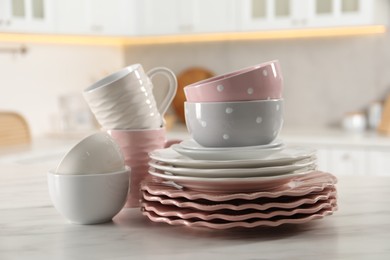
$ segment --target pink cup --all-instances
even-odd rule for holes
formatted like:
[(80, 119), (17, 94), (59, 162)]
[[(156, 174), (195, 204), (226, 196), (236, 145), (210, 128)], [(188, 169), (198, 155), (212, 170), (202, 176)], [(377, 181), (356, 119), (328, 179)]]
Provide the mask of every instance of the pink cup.
[(140, 192), (140, 184), (148, 175), (149, 161), (150, 159), (148, 153), (160, 148), (168, 147), (172, 144), (180, 141), (174, 140), (166, 141), (166, 130), (163, 126), (162, 128), (152, 129), (126, 130), (109, 130), (107, 131), (119, 145), (124, 156), (126, 165), (132, 169), (129, 177), (130, 181), (130, 187), (126, 205), (124, 206), (130, 208), (139, 207), (141, 195)]
[(184, 88), (185, 95), (188, 102), (220, 102), (243, 101), (257, 100), (276, 99), (282, 99), (283, 80), (279, 61), (275, 60), (264, 63), (229, 73), (204, 80), (189, 85)]

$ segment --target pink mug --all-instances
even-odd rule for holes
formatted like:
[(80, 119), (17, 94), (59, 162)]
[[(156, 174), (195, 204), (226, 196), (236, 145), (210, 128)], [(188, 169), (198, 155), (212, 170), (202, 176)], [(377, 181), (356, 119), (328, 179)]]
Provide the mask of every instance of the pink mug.
[(150, 159), (148, 154), (154, 150), (164, 148), (180, 141), (178, 140), (166, 140), (166, 130), (164, 126), (160, 128), (151, 129), (121, 130), (109, 130), (107, 131), (119, 145), (124, 156), (126, 165), (131, 168), (129, 179), (130, 183), (130, 187), (126, 205), (124, 206), (130, 208), (139, 207), (141, 198), (140, 187), (141, 182), (148, 176), (149, 162)]

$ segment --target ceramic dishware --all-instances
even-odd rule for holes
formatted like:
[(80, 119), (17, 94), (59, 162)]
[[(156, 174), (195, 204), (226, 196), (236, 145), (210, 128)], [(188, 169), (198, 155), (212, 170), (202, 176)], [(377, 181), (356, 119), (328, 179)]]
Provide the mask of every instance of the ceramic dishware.
[(149, 154), (151, 159), (168, 164), (178, 167), (185, 167), (203, 169), (210, 169), (233, 168), (246, 167), (244, 168), (259, 167), (284, 166), (305, 160), (315, 160), (315, 150), (305, 147), (285, 146), (287, 147), (280, 152), (276, 153), (264, 158), (247, 159), (249, 158), (233, 160), (210, 160), (210, 157), (206, 160), (192, 159), (177, 152), (172, 147), (164, 149), (157, 149)]
[(196, 142), (205, 147), (226, 147), (249, 146), (269, 144), (276, 139), (282, 127), (283, 121), (283, 99), (275, 99), (271, 100), (264, 100), (233, 102), (185, 102), (185, 113), (186, 125), (192, 137)]
[(282, 98), (283, 80), (280, 65), (278, 61), (274, 60), (239, 70), (200, 81), (187, 86), (184, 89), (185, 95), (188, 102), (217, 102), (240, 101), (255, 100), (278, 99)]
[(230, 149), (222, 150), (194, 150), (182, 148), (179, 143), (172, 145), (172, 149), (179, 153), (195, 160), (217, 160), (226, 161), (230, 160), (251, 159), (258, 159), (265, 158), (274, 154), (282, 151), (285, 147), (285, 145), (263, 149), (238, 149), (238, 146), (236, 150)]
[(251, 228), (259, 226), (277, 226), (283, 224), (300, 224), (332, 214), (337, 208), (337, 191), (335, 185), (337, 179), (331, 174), (317, 171), (290, 179), (284, 185), (279, 185), (268, 191), (247, 192), (243, 191), (232, 192), (220, 191), (200, 191), (178, 187), (170, 183), (163, 183), (153, 180), (143, 183), (141, 189), (143, 193), (141, 208), (144, 215), (154, 222), (163, 222), (173, 225), (185, 225), (189, 227), (204, 227), (216, 229), (224, 229), (236, 227), (242, 227)]
[(202, 169), (183, 167), (178, 167), (154, 161), (150, 161), (149, 164), (152, 167), (159, 170), (172, 175), (193, 177), (212, 178), (235, 178), (250, 177), (271, 176), (282, 175), (296, 170), (305, 169), (303, 168), (313, 170), (317, 168), (316, 161), (317, 160), (309, 159), (308, 160), (300, 161), (289, 165), (279, 166), (260, 167), (242, 168), (231, 168), (209, 169)]
[(180, 148), (188, 150), (197, 151), (204, 151), (208, 152), (213, 151), (217, 152), (218, 151), (225, 151), (240, 152), (246, 150), (257, 150), (273, 148), (280, 147), (284, 145), (284, 143), (280, 140), (276, 140), (271, 143), (263, 145), (251, 146), (229, 147), (206, 147), (202, 146), (192, 139), (186, 139), (179, 143)]
[(167, 181), (171, 181), (182, 187), (198, 191), (213, 193), (253, 192), (260, 191), (264, 191), (274, 189), (289, 182), (292, 179), (302, 176), (309, 175), (315, 171), (307, 169), (302, 169), (281, 175), (271, 176), (252, 177), (232, 178), (211, 178), (197, 177), (179, 176), (163, 173), (160, 171), (150, 167), (149, 174)]
[[(151, 129), (163, 126), (163, 117), (176, 93), (177, 85), (175, 74), (169, 69), (162, 67), (155, 68), (146, 73), (144, 72), (143, 67), (139, 64), (133, 64), (98, 81), (84, 90), (84, 97), (89, 105), (96, 118), (104, 129)], [(169, 86), (160, 102), (157, 104), (153, 94), (153, 85), (151, 79), (159, 74), (163, 75), (169, 80)]]
[(119, 145), (125, 160), (126, 165), (131, 168), (130, 188), (126, 205), (126, 207), (138, 207), (140, 198), (140, 184), (148, 175), (148, 165), (150, 158), (148, 154), (155, 150), (170, 146), (173, 143), (180, 142), (180, 140), (166, 140), (166, 129), (162, 127), (154, 129), (132, 130), (108, 130), (108, 132)]
[(111, 136), (104, 132), (98, 132), (83, 139), (70, 149), (62, 159), (55, 170), (55, 173), (60, 174), (72, 174), (76, 175), (81, 174), (102, 174), (121, 171), (125, 170), (124, 159), (119, 146), (111, 137)]
[(48, 186), (51, 199), (56, 209), (66, 218), (72, 223), (83, 224), (96, 224), (108, 222), (122, 209), (125, 204), (128, 192), (129, 182), (129, 168), (121, 171), (102, 174), (74, 175), (62, 174), (58, 174), (53, 171), (48, 171)]

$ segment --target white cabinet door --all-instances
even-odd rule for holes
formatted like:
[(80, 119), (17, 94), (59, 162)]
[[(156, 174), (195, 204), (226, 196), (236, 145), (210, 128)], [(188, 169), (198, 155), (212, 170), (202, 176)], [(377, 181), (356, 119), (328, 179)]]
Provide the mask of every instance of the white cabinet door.
[(99, 34), (106, 35), (135, 35), (135, 1), (127, 0), (87, 0), (87, 5), (86, 10), (87, 24), (88, 32), (99, 35)]
[(52, 32), (54, 28), (53, 23), (52, 2), (48, 0), (1, 0), (2, 16), (2, 21), (0, 24), (0, 30), (4, 31), (19, 32)]
[(337, 26), (360, 25), (365, 25), (374, 23), (375, 19), (373, 16), (375, 3), (376, 4), (381, 1), (363, 0), (311, 0), (309, 2), (308, 15), (307, 22), (309, 26), (317, 27), (326, 26)]
[(318, 27), (346, 26), (361, 25), (366, 25), (382, 23), (388, 24), (388, 13), (389, 3), (385, 0), (287, 0), (243, 0), (241, 6), (241, 16), (240, 21), (242, 30), (279, 29)]
[(180, 10), (179, 3), (181, 1), (173, 0), (143, 0), (138, 2), (138, 18), (140, 28), (139, 33), (142, 35), (155, 35), (170, 34), (174, 34), (178, 33), (179, 27), (178, 15)]
[(372, 175), (389, 176), (390, 176), (390, 149), (385, 150), (381, 150), (377, 149), (379, 150), (370, 150), (368, 153), (368, 158), (369, 170), (368, 174)]
[(143, 35), (164, 35), (198, 33), (216, 32), (237, 31), (237, 21), (236, 0), (175, 0), (144, 0), (139, 2), (139, 13), (140, 33)]
[(56, 32), (64, 34), (85, 34), (88, 30), (86, 12), (87, 3), (86, 0), (67, 0), (65, 1), (61, 0), (57, 0), (55, 8), (56, 20)]
[(329, 151), (329, 171), (337, 176), (338, 175), (368, 175), (367, 159), (367, 154), (364, 149), (356, 148), (357, 149), (351, 148), (344, 148), (346, 149), (338, 148), (331, 148)]
[(119, 35), (123, 36), (130, 35), (134, 35), (136, 31), (135, 4), (135, 0), (113, 0), (109, 1), (105, 0), (57, 0), (55, 8), (56, 12), (56, 27), (58, 33), (73, 34), (113, 35)]
[(287, 29), (301, 26), (307, 12), (307, 6), (308, 8), (307, 0), (244, 0), (240, 2), (241, 15), (240, 20), (240, 29), (245, 31), (246, 30)]
[[(235, 0), (192, 0), (192, 20), (191, 22), (193, 26), (193, 32), (199, 33), (216, 32), (230, 32), (237, 31), (237, 6), (239, 3)], [(191, 2), (191, 1), (182, 1), (185, 2)]]

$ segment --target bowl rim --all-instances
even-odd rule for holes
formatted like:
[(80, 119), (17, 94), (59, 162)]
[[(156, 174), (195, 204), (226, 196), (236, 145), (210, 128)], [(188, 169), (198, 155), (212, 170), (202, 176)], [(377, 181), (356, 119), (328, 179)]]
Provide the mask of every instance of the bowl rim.
[(105, 176), (120, 175), (126, 173), (130, 174), (131, 172), (131, 168), (127, 166), (125, 166), (125, 169), (118, 171), (110, 172), (106, 173), (92, 174), (66, 174), (56, 173), (56, 169), (55, 168), (48, 170), (47, 174), (50, 175), (56, 176), (60, 176), (66, 178), (88, 178), (100, 176)]
[(279, 64), (279, 59), (274, 59), (276, 60), (273, 60), (254, 65), (237, 70), (226, 73), (219, 75), (193, 83), (184, 87), (184, 90), (196, 89), (206, 85), (207, 84), (229, 79), (233, 77), (245, 74), (259, 69), (264, 67), (275, 63)]
[(238, 104), (242, 105), (246, 104), (263, 103), (283, 103), (285, 99), (281, 98), (279, 99), (271, 99), (257, 100), (239, 101), (230, 101), (216, 102), (218, 101), (210, 102), (194, 102), (186, 101), (184, 102), (185, 106), (190, 105), (194, 105), (198, 104), (203, 105), (221, 105), (232, 104), (230, 105)]

